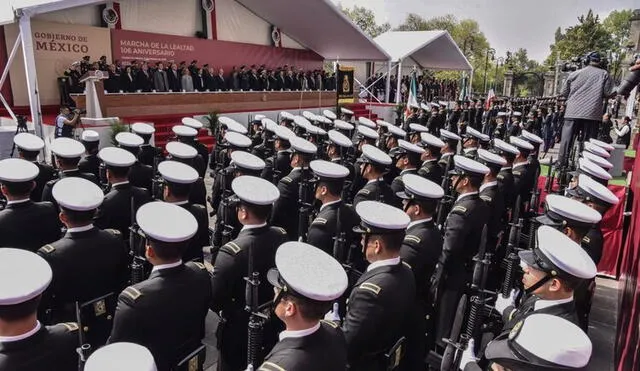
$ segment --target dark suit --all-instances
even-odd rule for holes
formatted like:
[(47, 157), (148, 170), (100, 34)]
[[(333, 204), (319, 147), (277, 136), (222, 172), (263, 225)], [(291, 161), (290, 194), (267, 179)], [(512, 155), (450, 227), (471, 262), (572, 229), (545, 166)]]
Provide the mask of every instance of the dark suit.
[(147, 347), (154, 357), (158, 371), (168, 371), (199, 346), (204, 335), (205, 319), (211, 299), (211, 288), (209, 275), (204, 266), (198, 263), (186, 263), (174, 267), (153, 271), (148, 279), (123, 290), (119, 297), (112, 330), (109, 342), (133, 342)]
[(514, 189), (514, 178), (511, 167), (506, 167), (501, 169), (497, 176), (498, 185), (499, 193), (503, 195), (505, 204), (505, 208), (511, 209), (515, 203), (516, 193)]
[(226, 82), (222, 76), (218, 75), (214, 76), (214, 86), (215, 90), (220, 90), (224, 91), (228, 90)]
[(0, 211), (0, 247), (9, 247), (23, 249), (35, 252), (44, 245), (50, 243), (59, 239), (61, 234), (60, 224), (58, 218), (58, 212), (53, 204), (49, 202), (34, 202), (29, 200), (25, 202), (9, 204), (4, 210)]
[(105, 195), (104, 199), (97, 212), (94, 222), (96, 226), (102, 229), (106, 229), (110, 228), (118, 230), (121, 234), (123, 239), (127, 240), (129, 236), (129, 228), (131, 225), (131, 199), (134, 198), (134, 215), (138, 208), (149, 201), (149, 192), (145, 189), (133, 186), (129, 183), (119, 184), (112, 187), (109, 193)]
[(47, 164), (38, 162), (33, 162), (39, 168), (39, 172), (37, 176), (34, 180), (36, 184), (30, 195), (31, 201), (38, 202), (42, 200), (42, 194), (45, 184), (53, 179), (57, 177), (57, 171), (51, 166)]
[(442, 183), (443, 170), (438, 164), (438, 159), (432, 159), (430, 160), (426, 160), (422, 165), (422, 167), (418, 170), (417, 174), (439, 185), (443, 184)]
[(134, 85), (136, 90), (140, 90), (143, 92), (151, 92), (153, 88), (153, 78), (150, 70), (145, 71), (141, 70), (136, 73)]
[(262, 178), (270, 181), (274, 180), (274, 170), (278, 172), (275, 175), (276, 183), (280, 181), (283, 177), (291, 171), (290, 161), (290, 157), (291, 153), (288, 151), (279, 151), (274, 155), (266, 159), (265, 162), (265, 167), (262, 172), (261, 175)]
[(442, 290), (439, 301), (436, 339), (447, 338), (454, 318), (458, 301), (467, 283), (470, 282), (473, 269), (473, 257), (478, 251), (484, 226), (489, 217), (489, 208), (479, 197), (477, 193), (459, 196), (446, 220), (443, 248), (438, 262), (442, 271), (439, 282)]
[(205, 79), (206, 78), (202, 75), (194, 74), (193, 76), (192, 74), (194, 89), (197, 91), (201, 91), (201, 92), (206, 90)]
[(131, 185), (140, 188), (144, 188), (150, 192), (152, 191), (153, 168), (151, 166), (145, 165), (138, 161), (137, 161), (131, 166), (128, 178)]
[(287, 232), (290, 240), (296, 240), (298, 236), (299, 221), (298, 214), (299, 187), (303, 171), (299, 168), (294, 168), (290, 173), (279, 181), (278, 186), (280, 196), (274, 205), (271, 218), (270, 224), (276, 226), (284, 228)]
[(519, 194), (521, 197), (521, 203), (529, 201), (528, 194), (529, 196), (529, 190), (527, 189), (530, 176), (529, 172), (528, 163), (524, 162), (525, 163), (514, 164), (512, 171), (514, 180), (514, 202), (515, 204), (515, 199)]
[(338, 370), (345, 370), (347, 366), (347, 362), (346, 345), (343, 333), (334, 323), (322, 320), (320, 323), (320, 328), (312, 334), (302, 337), (288, 337), (278, 342), (266, 357), (264, 362), (258, 369), (258, 371), (279, 371), (283, 370), (294, 371), (315, 371)]
[(11, 342), (0, 342), (0, 371), (36, 371), (47, 370), (56, 371), (75, 370), (78, 366), (78, 356), (75, 350), (78, 346), (78, 325), (74, 323), (61, 323), (53, 326), (42, 326), (36, 333), (24, 339)]
[(159, 150), (155, 147), (154, 147), (149, 144), (144, 144), (139, 147), (141, 148), (137, 157), (139, 162), (145, 165), (152, 166), (153, 168), (155, 157)]
[(49, 263), (53, 272), (53, 280), (44, 295), (42, 309), (51, 308), (53, 312), (53, 320), (58, 321), (76, 317), (73, 306), (74, 301), (84, 302), (112, 292), (118, 292), (124, 284), (128, 254), (120, 233), (114, 229), (102, 230), (94, 227), (86, 231), (78, 232), (68, 232), (60, 239), (39, 249), (38, 253)]
[(415, 284), (412, 272), (406, 265), (400, 263), (392, 265), (386, 265), (372, 269), (364, 273), (357, 282), (349, 297), (347, 312), (342, 325), (347, 345), (348, 360), (352, 370), (357, 371), (364, 370), (369, 371), (386, 370), (383, 355), (403, 336), (407, 335), (410, 324), (410, 317), (406, 315), (411, 312), (415, 303)]
[(120, 82), (121, 90), (123, 90), (123, 92), (135, 92), (136, 90), (136, 85), (135, 81), (136, 81), (135, 75), (132, 71), (131, 75), (129, 75), (125, 73), (122, 74), (120, 78)]
[[(323, 206), (315, 218), (310, 225), (307, 236), (307, 242), (312, 245), (319, 248), (329, 254), (333, 256), (334, 238), (338, 237), (340, 232), (346, 232), (346, 244), (345, 248), (348, 248), (350, 243), (355, 240), (356, 236), (352, 231), (353, 227), (360, 223), (360, 219), (353, 207), (346, 205), (341, 201)], [(338, 214), (340, 211), (340, 222), (338, 225)]]
[(489, 217), (487, 221), (487, 251), (493, 253), (497, 245), (499, 233), (503, 230), (505, 223), (503, 217), (505, 214), (505, 203), (503, 195), (500, 192), (497, 184), (493, 184), (482, 189), (479, 194), (480, 198), (486, 203), (489, 208)]
[(100, 160), (96, 154), (91, 154), (83, 157), (78, 164), (78, 169), (84, 173), (93, 174), (98, 181), (100, 177), (99, 170), (100, 164)]
[(173, 92), (179, 92), (182, 90), (181, 87), (181, 78), (180, 74), (177, 70), (173, 71), (172, 69), (168, 69), (166, 73), (167, 75), (168, 85), (168, 89), (169, 89)]
[[(246, 283), (243, 278), (247, 275), (248, 255), (250, 248), (253, 255), (254, 271), (259, 273), (259, 277), (266, 278), (267, 271), (275, 266), (275, 253), (278, 247), (287, 240), (286, 232), (282, 228), (266, 226), (242, 230), (236, 239), (224, 245), (220, 250), (214, 263), (214, 268), (212, 276), (212, 310), (220, 313), (226, 321), (224, 328), (219, 331), (219, 346), (222, 369), (226, 371), (237, 371), (246, 369), (247, 353), (246, 333), (249, 316), (245, 309), (245, 293)], [(273, 288), (266, 279), (261, 279), (258, 294), (260, 304), (273, 300)], [(269, 345), (268, 349), (275, 343), (274, 334), (267, 332), (263, 338), (263, 345)]]
[(203, 262), (203, 252), (202, 248), (209, 245), (208, 229), (209, 227), (209, 218), (207, 210), (205, 206), (200, 204), (195, 204), (188, 202), (179, 205), (191, 213), (195, 218), (198, 223), (198, 228), (196, 234), (190, 239), (189, 244), (182, 257), (183, 261), (189, 261), (196, 260), (199, 262)]
[(367, 182), (362, 189), (356, 193), (353, 202), (354, 208), (360, 201), (370, 200), (383, 202), (392, 206), (399, 207), (400, 205), (399, 199), (392, 190), (390, 186), (381, 179), (380, 179)]

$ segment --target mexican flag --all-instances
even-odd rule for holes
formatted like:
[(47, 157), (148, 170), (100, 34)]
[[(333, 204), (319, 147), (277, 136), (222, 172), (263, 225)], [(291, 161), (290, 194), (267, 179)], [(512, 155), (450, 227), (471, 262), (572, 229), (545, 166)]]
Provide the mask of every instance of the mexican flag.
[(411, 113), (411, 107), (420, 108), (420, 107), (417, 101), (417, 88), (416, 77), (415, 72), (411, 74), (410, 84), (407, 102), (404, 115), (405, 121)]
[(486, 102), (485, 104), (485, 108), (490, 108), (493, 100), (494, 100), (496, 96), (493, 89), (489, 89), (487, 96)]

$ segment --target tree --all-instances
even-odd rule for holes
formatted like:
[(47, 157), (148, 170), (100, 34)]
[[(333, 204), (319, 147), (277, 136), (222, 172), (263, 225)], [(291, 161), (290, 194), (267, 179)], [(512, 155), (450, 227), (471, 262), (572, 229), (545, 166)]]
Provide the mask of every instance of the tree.
[(611, 35), (600, 21), (599, 16), (594, 14), (591, 8), (586, 15), (582, 15), (578, 17), (578, 24), (574, 26), (568, 27), (565, 31), (560, 33), (556, 32), (556, 41), (550, 46), (551, 52), (546, 62), (549, 65), (554, 65), (556, 59), (561, 60), (568, 60), (577, 57), (581, 57), (592, 51), (597, 51), (604, 53), (612, 47), (613, 41)]
[(628, 45), (631, 43), (630, 38), (631, 19), (633, 14), (632, 10), (620, 10), (622, 11), (613, 10), (603, 21), (603, 26), (611, 38), (611, 48), (607, 52), (607, 57), (609, 61), (609, 70), (612, 75), (614, 80), (619, 81), (623, 70), (622, 63), (626, 58), (630, 50), (633, 45)]
[(527, 50), (523, 48), (519, 48), (516, 52), (508, 52), (508, 60), (506, 64), (509, 69), (513, 71), (514, 75), (514, 91), (516, 96), (537, 95), (543, 95), (543, 75), (547, 68), (536, 61), (529, 58)]
[(373, 11), (365, 7), (355, 6), (352, 8), (346, 8), (341, 5), (339, 5), (340, 10), (356, 24), (364, 33), (373, 38), (385, 32), (389, 31), (391, 27), (389, 23), (377, 24)]

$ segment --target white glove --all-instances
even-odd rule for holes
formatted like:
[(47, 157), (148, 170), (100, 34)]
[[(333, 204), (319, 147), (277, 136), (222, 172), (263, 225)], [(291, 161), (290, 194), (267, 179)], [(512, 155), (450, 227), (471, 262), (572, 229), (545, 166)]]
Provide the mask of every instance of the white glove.
[(333, 305), (333, 309), (326, 313), (324, 317), (324, 320), (336, 322), (339, 322), (341, 319), (339, 315), (339, 305), (336, 301)]
[(514, 288), (509, 296), (510, 297), (504, 298), (500, 293), (496, 299), (495, 308), (501, 315), (503, 315), (506, 308), (510, 306), (514, 306), (515, 304), (515, 298), (517, 294), (516, 290)]
[(467, 347), (462, 354), (459, 369), (463, 371), (465, 367), (468, 363), (472, 362), (476, 362), (479, 360), (478, 359), (475, 354), (474, 349), (474, 340), (470, 339), (468, 343)]

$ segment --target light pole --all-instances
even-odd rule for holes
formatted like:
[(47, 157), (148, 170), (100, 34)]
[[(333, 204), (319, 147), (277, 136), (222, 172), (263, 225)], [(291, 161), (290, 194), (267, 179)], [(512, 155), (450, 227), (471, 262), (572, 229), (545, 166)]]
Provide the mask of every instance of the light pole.
[(485, 64), (484, 77), (483, 81), (484, 91), (484, 92), (486, 96), (487, 90), (487, 76), (488, 68), (489, 54), (491, 53), (492, 58), (494, 57), (495, 53), (495, 49), (491, 48), (487, 49)]
[(502, 66), (504, 63), (504, 58), (502, 57), (498, 57), (496, 60), (496, 64), (494, 76), (493, 85), (494, 92), (497, 96), (497, 82), (498, 68)]

